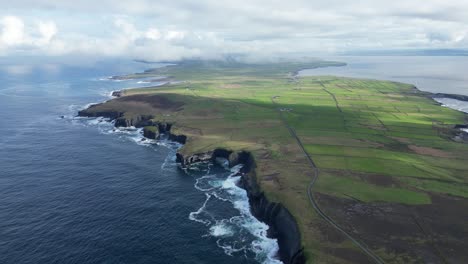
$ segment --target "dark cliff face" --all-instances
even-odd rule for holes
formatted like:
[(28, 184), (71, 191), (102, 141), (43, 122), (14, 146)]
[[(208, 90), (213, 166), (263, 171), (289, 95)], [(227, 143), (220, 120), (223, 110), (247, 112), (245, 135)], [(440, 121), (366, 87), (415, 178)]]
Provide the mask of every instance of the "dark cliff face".
[(111, 95), (111, 96), (116, 97), (121, 97), (122, 95), (122, 91), (113, 91)]
[(94, 111), (92, 106), (88, 108), (78, 112), (78, 116), (85, 117), (103, 117), (108, 118), (115, 121), (115, 127), (128, 127), (132, 126), (140, 128), (139, 127), (151, 126), (158, 125), (151, 120), (155, 117), (148, 115), (141, 115), (129, 118), (124, 116), (124, 113), (115, 111)]
[(158, 123), (158, 125), (157, 125), (159, 133), (169, 133), (172, 127), (172, 124), (168, 123)]
[(145, 138), (152, 139), (156, 139), (160, 136), (159, 135), (155, 130), (150, 127), (146, 126), (148, 127), (144, 127), (143, 131), (143, 135)]
[(172, 141), (177, 142), (181, 144), (185, 144), (187, 139), (188, 138), (184, 135), (177, 135), (172, 133), (171, 131), (172, 125), (171, 123), (160, 122), (156, 124), (156, 126), (160, 135), (162, 134), (167, 135), (167, 138)]
[(447, 98), (454, 99), (462, 101), (468, 101), (468, 96), (464, 95), (453, 94), (439, 93), (435, 93), (437, 94), (433, 94), (432, 97), (437, 98)]
[(246, 152), (242, 152), (238, 154), (238, 163), (244, 164), (240, 185), (247, 191), (253, 215), (270, 227), (269, 232), (269, 236), (277, 238), (279, 246), (279, 253), (281, 261), (286, 264), (300, 264), (305, 263), (305, 258), (301, 244), (301, 238), (299, 229), (294, 218), (286, 208), (282, 204), (269, 201), (261, 190), (257, 183), (255, 172), (255, 163), (251, 154)]
[[(185, 157), (179, 153), (176, 154), (176, 160), (182, 167), (199, 162), (215, 162), (216, 158), (224, 158), (228, 160), (231, 167), (240, 164), (244, 165), (241, 171), (241, 177), (240, 186), (247, 191), (252, 213), (255, 217), (269, 226), (269, 236), (277, 239), (279, 246), (279, 253), (281, 261), (286, 264), (301, 264), (305, 263), (305, 258), (301, 244), (301, 239), (299, 230), (296, 222), (294, 218), (282, 204), (270, 202), (261, 190), (256, 181), (255, 168), (255, 163), (252, 155), (247, 152), (241, 152), (237, 153), (224, 149), (216, 149), (210, 152), (195, 154)], [(139, 116), (135, 118), (126, 118), (123, 113), (114, 111), (102, 112), (91, 111), (91, 107), (87, 109), (79, 111), (78, 116), (89, 117), (105, 117), (115, 121), (115, 127), (127, 127), (131, 126), (140, 127), (144, 127), (143, 132), (145, 137), (152, 139), (156, 139), (160, 138), (161, 134), (167, 135), (169, 140), (172, 140), (182, 144), (186, 143), (187, 137), (184, 135), (176, 135), (171, 133), (172, 124), (163, 122), (154, 122), (152, 116)]]
[(139, 115), (141, 116), (131, 117), (133, 118), (120, 117), (116, 119), (115, 120), (115, 127), (129, 127), (133, 126), (139, 128), (147, 126), (153, 126), (158, 124), (152, 121), (153, 116), (147, 115)]
[[(114, 121), (114, 127), (132, 127), (143, 128), (144, 137), (152, 139), (159, 139), (162, 134), (167, 135), (167, 139), (177, 142), (181, 144), (185, 144), (187, 139), (186, 135), (178, 135), (171, 133), (172, 124), (170, 123), (153, 121), (154, 116), (148, 115), (141, 115), (129, 118), (128, 117), (124, 117), (124, 113), (113, 111), (105, 111), (99, 112), (93, 111), (92, 106), (89, 108), (78, 112), (78, 116), (85, 117), (103, 117), (108, 118)], [(157, 132), (152, 131), (151, 129), (147, 129), (147, 127), (155, 127), (157, 130)]]
[(188, 138), (184, 135), (177, 135), (170, 133), (168, 138), (169, 140), (177, 142), (181, 144), (185, 144), (187, 139)]
[(298, 226), (294, 218), (282, 204), (270, 202), (261, 190), (256, 181), (255, 168), (255, 163), (252, 155), (247, 152), (242, 152), (236, 153), (228, 150), (220, 149), (216, 149), (211, 152), (197, 154), (187, 157), (182, 156), (180, 153), (177, 153), (177, 161), (182, 167), (198, 162), (214, 161), (217, 158), (224, 158), (229, 160), (229, 165), (234, 166), (240, 163), (244, 165), (241, 171), (241, 177), (240, 186), (247, 191), (252, 214), (258, 219), (269, 226), (269, 236), (277, 239), (279, 246), (279, 253), (281, 261), (286, 264), (302, 264), (306, 261), (301, 244), (301, 238)]
[(100, 117), (109, 118), (112, 120), (114, 120), (123, 116), (123, 113), (115, 111), (104, 111), (100, 112), (90, 111), (88, 110), (92, 108), (92, 105), (90, 108), (83, 110), (82, 110), (78, 112), (78, 116), (83, 117)]

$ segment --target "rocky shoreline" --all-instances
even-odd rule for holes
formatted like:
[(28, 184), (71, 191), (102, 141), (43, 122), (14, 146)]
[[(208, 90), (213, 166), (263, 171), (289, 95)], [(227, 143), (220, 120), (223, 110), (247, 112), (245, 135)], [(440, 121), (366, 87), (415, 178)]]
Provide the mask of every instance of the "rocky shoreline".
[[(244, 151), (236, 152), (226, 149), (217, 148), (210, 151), (199, 153), (194, 153), (184, 154), (179, 151), (176, 155), (176, 160), (183, 168), (199, 162), (216, 162), (216, 159), (221, 158), (228, 160), (230, 167), (240, 164), (244, 165), (239, 174), (241, 179), (238, 185), (247, 191), (251, 211), (252, 215), (269, 226), (268, 237), (277, 239), (279, 247), (279, 257), (282, 262), (286, 264), (301, 264), (306, 262), (306, 260), (301, 243), (301, 235), (296, 221), (287, 209), (281, 204), (269, 201), (261, 189), (257, 182), (255, 171), (256, 164), (252, 154)], [(116, 111), (96, 111), (101, 108), (94, 109), (91, 105), (90, 107), (79, 112), (78, 116), (95, 117), (105, 117), (113, 120), (116, 127), (132, 127), (143, 128), (143, 137), (150, 139), (155, 139), (166, 138), (170, 140), (181, 144), (185, 144), (188, 136), (175, 134), (172, 123), (154, 121), (154, 116), (148, 115), (139, 115), (131, 117), (126, 116), (124, 110)], [(453, 140), (460, 142), (468, 142), (467, 123), (463, 124), (458, 124), (448, 127), (442, 124), (440, 130), (444, 132)], [(434, 94), (421, 91), (414, 86), (414, 92), (423, 93), (436, 102), (435, 98), (450, 98), (464, 101), (468, 101), (468, 96), (447, 94)], [(117, 98), (125, 96), (124, 91), (113, 91), (111, 95)]]
[(453, 99), (461, 101), (467, 101), (468, 103), (468, 96), (464, 95), (455, 94), (437, 93), (431, 95), (433, 96), (431, 97), (436, 98), (446, 98)]
[(278, 240), (279, 250), (279, 257), (282, 262), (286, 264), (304, 264), (306, 260), (301, 243), (301, 238), (298, 226), (294, 218), (286, 208), (282, 204), (269, 201), (261, 190), (257, 183), (255, 171), (256, 164), (251, 153), (243, 151), (239, 152), (235, 152), (224, 149), (216, 149), (213, 151), (196, 154), (185, 157), (178, 152), (176, 161), (183, 167), (199, 162), (214, 162), (218, 158), (228, 159), (230, 167), (240, 164), (243, 164), (240, 174), (241, 178), (239, 185), (247, 191), (251, 212), (255, 217), (269, 226), (268, 236)]
[[(456, 99), (454, 100), (464, 101), (468, 102), (468, 96), (464, 95), (455, 94), (439, 93), (433, 93), (420, 90), (419, 88), (413, 85), (413, 88), (415, 92), (423, 93), (437, 104), (441, 106), (443, 106), (444, 105), (436, 100), (436, 99), (441, 98)], [(468, 129), (468, 114), (465, 113), (465, 123), (463, 124), (456, 124), (451, 127), (452, 131), (456, 131), (451, 138), (453, 140), (457, 142), (459, 142), (468, 143), (468, 132), (465, 130)], [(459, 111), (461, 110), (454, 109), (454, 110)]]
[[(299, 229), (295, 219), (290, 213), (282, 204), (269, 201), (258, 185), (256, 178), (255, 169), (256, 165), (252, 154), (244, 151), (238, 152), (218, 148), (208, 152), (193, 154), (184, 157), (179, 151), (176, 155), (176, 160), (182, 168), (198, 162), (215, 162), (217, 158), (223, 158), (229, 160), (229, 166), (232, 167), (239, 164), (244, 164), (240, 172), (241, 179), (239, 185), (247, 191), (251, 212), (255, 217), (269, 226), (268, 236), (278, 240), (279, 250), (279, 258), (285, 264), (304, 264), (306, 260), (301, 243), (301, 237)], [(143, 128), (143, 134), (145, 138), (152, 139), (160, 139), (163, 135), (170, 140), (181, 144), (185, 144), (187, 139), (186, 135), (179, 135), (171, 133), (172, 123), (156, 122), (152, 121), (153, 116), (148, 115), (127, 119), (122, 112), (108, 111), (99, 112), (89, 111), (92, 107), (79, 111), (77, 116), (86, 117), (103, 117), (108, 118), (113, 121), (116, 127), (128, 127), (133, 126), (139, 128)]]

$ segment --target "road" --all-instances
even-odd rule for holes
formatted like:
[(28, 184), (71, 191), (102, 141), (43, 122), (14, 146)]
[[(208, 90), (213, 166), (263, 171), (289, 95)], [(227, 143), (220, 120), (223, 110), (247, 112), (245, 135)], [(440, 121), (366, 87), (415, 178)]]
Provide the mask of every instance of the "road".
[(323, 212), (316, 201), (313, 196), (312, 189), (319, 176), (319, 170), (312, 158), (306, 150), (300, 139), (297, 135), (294, 129), (288, 123), (284, 116), (283, 112), (275, 100), (279, 97), (275, 96), (271, 98), (272, 103), (275, 105), (278, 112), (281, 120), (286, 128), (288, 129), (290, 134), (294, 138), (306, 157), (313, 171), (312, 181), (309, 184), (307, 191), (309, 200), (314, 209), (317, 213), (322, 218), (349, 239), (359, 248), (371, 259), (376, 263), (383, 264), (384, 262), (381, 258), (371, 251), (364, 243), (359, 241), (341, 227), (332, 219), (328, 215)]

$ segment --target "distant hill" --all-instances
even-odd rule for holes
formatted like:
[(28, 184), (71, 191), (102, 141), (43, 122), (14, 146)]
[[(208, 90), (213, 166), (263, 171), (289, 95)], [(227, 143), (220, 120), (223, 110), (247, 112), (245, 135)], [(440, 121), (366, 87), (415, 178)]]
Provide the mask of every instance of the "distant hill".
[(358, 51), (344, 52), (339, 55), (358, 56), (468, 56), (468, 50), (462, 49), (409, 49), (405, 50), (368, 50)]

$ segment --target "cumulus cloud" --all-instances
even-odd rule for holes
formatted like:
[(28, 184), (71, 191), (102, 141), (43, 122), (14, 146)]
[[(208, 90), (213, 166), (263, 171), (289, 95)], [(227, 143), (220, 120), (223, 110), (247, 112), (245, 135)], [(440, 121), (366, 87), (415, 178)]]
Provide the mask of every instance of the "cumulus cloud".
[(6, 46), (10, 46), (22, 44), (25, 40), (24, 33), (24, 24), (22, 20), (14, 16), (4, 16), (0, 21), (0, 22), (2, 26), (1, 38), (1, 42), (0, 43)]
[(318, 56), (329, 53), (369, 49), (444, 48), (468, 48), (468, 1), (446, 0), (409, 1), (405, 0), (361, 0), (357, 1), (339, 0), (291, 0), (287, 1), (273, 0), (200, 0), (195, 3), (189, 0), (161, 0), (156, 2), (148, 0), (117, 1), (105, 0), (60, 1), (56, 0), (17, 0), (13, 2), (0, 0), (1, 7), (7, 7), (0, 14), (0, 53), (11, 54), (18, 52), (54, 55), (126, 56), (152, 60), (168, 60), (198, 57), (217, 58), (230, 53), (254, 55), (267, 57), (280, 53), (300, 53)]
[(146, 31), (145, 36), (147, 38), (153, 40), (157, 40), (161, 38), (161, 33), (158, 29), (154, 28), (150, 28)]
[(40, 42), (47, 44), (48, 44), (57, 33), (57, 27), (55, 23), (51, 21), (47, 21), (49, 22), (39, 22), (38, 27), (40, 34), (41, 32), (41, 37)]
[(8, 15), (0, 18), (0, 54), (8, 55), (10, 53), (14, 53), (28, 51), (34, 52), (45, 51), (49, 48), (49, 45), (58, 31), (56, 24), (51, 21), (36, 21), (36, 23), (28, 27), (20, 17)]

